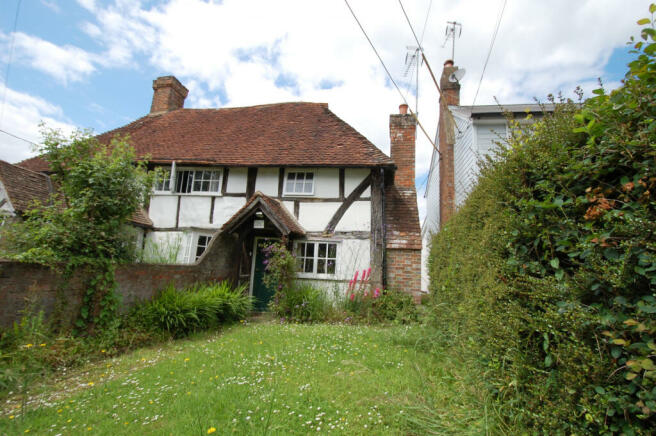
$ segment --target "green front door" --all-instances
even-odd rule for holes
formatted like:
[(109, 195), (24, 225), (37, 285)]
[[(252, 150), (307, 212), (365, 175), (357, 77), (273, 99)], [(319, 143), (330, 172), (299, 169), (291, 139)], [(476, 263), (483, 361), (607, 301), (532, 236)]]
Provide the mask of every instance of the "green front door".
[(272, 238), (256, 238), (255, 243), (255, 248), (253, 252), (254, 259), (253, 278), (252, 294), (255, 299), (254, 307), (255, 311), (266, 311), (269, 302), (275, 293), (275, 289), (270, 289), (264, 284), (263, 280), (265, 272), (265, 257), (262, 251), (264, 247), (276, 240)]

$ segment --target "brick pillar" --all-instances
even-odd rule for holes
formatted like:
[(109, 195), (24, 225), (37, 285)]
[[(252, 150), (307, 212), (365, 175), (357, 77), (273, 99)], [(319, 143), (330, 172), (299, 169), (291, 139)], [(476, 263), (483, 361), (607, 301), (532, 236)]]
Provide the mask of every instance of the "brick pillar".
[[(454, 147), (455, 137), (453, 133), (453, 119), (448, 112), (448, 105), (459, 106), (459, 101), (460, 83), (449, 81), (449, 76), (459, 68), (453, 65), (453, 61), (447, 60), (444, 65), (443, 72), (440, 81), (440, 85), (443, 95), (440, 99), (440, 114), (438, 128), (439, 152), (440, 150), (439, 173), (440, 180), (439, 189), (439, 197), (440, 228), (451, 218), (455, 211), (455, 185), (454, 162)], [(447, 133), (449, 128), (451, 132)]]
[(405, 103), (399, 106), (400, 114), (394, 114), (390, 115), (389, 127), (390, 133), (391, 157), (397, 167), (394, 183), (397, 186), (410, 188), (415, 186), (415, 146), (416, 126), (415, 117), (407, 113), (408, 107)]
[(151, 107), (150, 114), (157, 114), (183, 108), (185, 99), (188, 94), (188, 90), (173, 76), (162, 76), (153, 81), (153, 88), (154, 92)]

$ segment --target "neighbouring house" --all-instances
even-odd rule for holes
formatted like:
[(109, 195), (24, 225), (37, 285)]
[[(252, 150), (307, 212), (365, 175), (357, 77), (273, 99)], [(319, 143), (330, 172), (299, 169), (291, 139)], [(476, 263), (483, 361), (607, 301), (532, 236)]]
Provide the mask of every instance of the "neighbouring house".
[[(54, 190), (50, 177), (46, 172), (35, 171), (0, 160), (0, 225), (13, 220), (19, 220), (23, 218), (25, 212), (38, 204), (47, 205)], [(142, 244), (144, 235), (148, 229), (152, 228), (152, 223), (144, 210), (140, 209), (133, 214), (128, 222), (136, 229), (137, 244)]]
[(422, 289), (426, 290), (428, 286), (427, 261), (432, 237), (451, 217), (464, 202), (477, 180), (480, 161), (487, 156), (491, 156), (496, 144), (505, 140), (509, 135), (508, 116), (520, 122), (530, 122), (530, 119), (538, 119), (547, 111), (553, 111), (554, 106), (550, 104), (543, 105), (537, 104), (485, 105), (465, 106), (460, 104), (460, 85), (453, 74), (458, 68), (449, 60), (445, 62), (440, 81), (443, 97), (440, 101), (440, 112), (437, 137), (435, 141), (439, 151), (433, 151), (425, 193), (427, 214), (422, 225), (422, 238), (423, 242), (422, 259), (423, 272), (422, 277)]
[[(150, 113), (132, 123), (97, 136), (101, 142), (108, 143), (115, 136), (126, 136), (139, 156), (148, 156), (150, 169), (160, 168), (163, 175), (157, 182), (147, 208), (147, 218), (153, 225), (144, 229), (143, 247), (146, 259), (172, 263), (198, 263), (207, 251), (222, 249), (217, 244), (236, 244), (239, 254), (234, 259), (235, 280), (249, 283), (250, 292), (259, 299), (259, 307), (264, 307), (271, 295), (262, 282), (265, 259), (261, 249), (267, 242), (281, 240), (293, 249), (297, 259), (299, 277), (327, 289), (343, 289), (356, 272), (371, 268), (370, 281), (376, 285), (417, 294), (420, 288), (421, 236), (415, 191), (415, 121), (403, 104), (399, 114), (390, 115), (391, 157), (387, 156), (362, 135), (330, 111), (327, 104), (298, 102), (220, 109), (186, 109), (182, 106), (189, 91), (172, 75), (153, 81), (154, 93)], [(17, 164), (35, 174), (47, 171), (47, 164), (37, 156)]]

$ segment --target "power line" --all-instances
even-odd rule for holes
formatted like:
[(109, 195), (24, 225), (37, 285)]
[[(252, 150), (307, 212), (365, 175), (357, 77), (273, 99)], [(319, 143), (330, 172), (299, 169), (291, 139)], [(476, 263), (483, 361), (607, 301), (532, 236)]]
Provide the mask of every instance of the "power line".
[(348, 8), (355, 20), (383, 67), (388, 77), (398, 92), (401, 97), (403, 101), (408, 107), (409, 112), (412, 115), (422, 131), (435, 150), (440, 153), (435, 144), (426, 131), (411, 108), (399, 87), (394, 80), (389, 71), (375, 47), (360, 22), (347, 0), (344, 0)]
[(429, 18), (430, 12), (432, 5), (432, 0), (430, 0), (429, 5), (427, 11), (425, 20), (421, 35), (420, 42), (423, 43), (424, 36), (427, 25), (428, 20)]
[(0, 129), (0, 132), (13, 137), (20, 140), (24, 141), (31, 144), (35, 146), (37, 146), (39, 145), (35, 143), (26, 139), (11, 133), (4, 130)]
[(20, 7), (22, 0), (18, 0), (14, 21), (13, 30), (10, 45), (10, 50), (9, 57), (6, 70), (3, 93), (2, 102), (0, 106), (0, 126), (2, 126), (3, 119), (5, 106), (6, 97), (8, 85), (10, 71), (15, 43), (15, 37)]
[(486, 58), (479, 82), (472, 104), (474, 107), (482, 82), (491, 54), (494, 44), (500, 25), (504, 11), (506, 6), (507, 0), (504, 0), (504, 2), (497, 21), (495, 29), (493, 33), (489, 49)]

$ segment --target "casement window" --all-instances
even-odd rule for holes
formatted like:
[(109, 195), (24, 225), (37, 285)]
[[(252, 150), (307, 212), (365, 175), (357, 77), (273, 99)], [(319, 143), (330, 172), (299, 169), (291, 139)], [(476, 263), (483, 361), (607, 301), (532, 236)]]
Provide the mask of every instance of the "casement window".
[(198, 260), (200, 257), (206, 250), (209, 245), (212, 238), (212, 234), (207, 234), (192, 232), (188, 237), (184, 254), (183, 258), (186, 263), (192, 263)]
[(166, 169), (162, 171), (160, 176), (155, 180), (154, 192), (186, 193), (190, 194), (197, 193), (219, 194), (221, 190), (222, 172), (220, 169), (177, 169), (173, 166), (174, 177), (171, 177), (171, 169)]
[(156, 180), (155, 179), (154, 190), (157, 192), (171, 192), (171, 172), (170, 168), (165, 170), (161, 171)]
[(295, 252), (297, 263), (297, 271), (302, 274), (313, 274), (334, 275), (336, 270), (337, 247), (337, 243), (321, 242), (297, 242), (295, 246)]
[(180, 193), (219, 193), (221, 186), (221, 170), (176, 170), (175, 192)]
[(286, 175), (285, 188), (284, 193), (287, 195), (314, 195), (314, 173), (309, 171), (289, 171)]
[(208, 246), (211, 240), (211, 236), (207, 235), (198, 235), (197, 241), (196, 248), (195, 260), (198, 260), (203, 253), (204, 253)]

